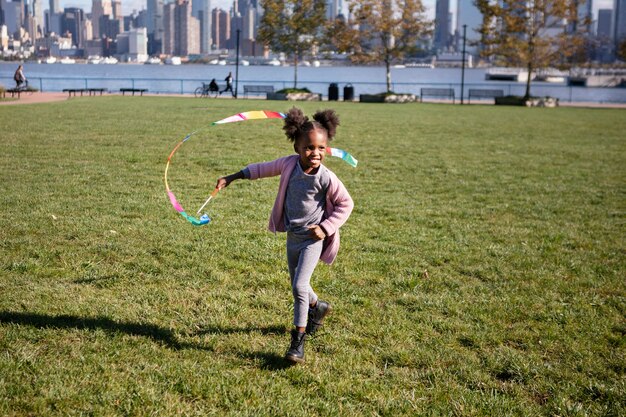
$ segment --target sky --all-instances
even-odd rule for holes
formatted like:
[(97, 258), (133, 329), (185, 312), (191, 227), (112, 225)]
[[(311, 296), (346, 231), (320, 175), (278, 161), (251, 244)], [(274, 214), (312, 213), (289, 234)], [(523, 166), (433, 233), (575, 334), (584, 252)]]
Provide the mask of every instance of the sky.
[[(146, 0), (122, 0), (122, 4), (123, 14), (128, 15), (134, 10), (141, 10), (146, 8)], [(60, 0), (60, 7), (78, 7), (82, 8), (87, 12), (91, 11), (92, 0)], [(597, 15), (597, 10), (603, 8), (612, 8), (613, 0), (593, 0), (594, 15)], [(228, 10), (232, 4), (232, 0), (211, 0), (211, 7), (215, 8), (216, 7)], [(436, 0), (423, 0), (424, 4), (428, 10), (428, 15), (430, 18), (434, 18), (434, 11)], [(450, 0), (450, 7), (452, 12), (454, 12), (456, 8), (457, 0)], [(47, 7), (47, 1), (44, 0), (44, 3)], [(473, 0), (460, 0), (464, 2)], [(344, 0), (344, 4), (348, 2)]]

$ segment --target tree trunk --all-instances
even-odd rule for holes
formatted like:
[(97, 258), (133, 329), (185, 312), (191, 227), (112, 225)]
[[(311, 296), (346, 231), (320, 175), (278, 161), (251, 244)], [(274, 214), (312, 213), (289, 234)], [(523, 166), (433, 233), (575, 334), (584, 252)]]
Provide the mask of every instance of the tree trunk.
[(524, 100), (529, 100), (530, 98), (530, 91), (531, 81), (532, 75), (531, 75), (533, 68), (532, 62), (529, 61), (527, 66), (528, 76), (526, 83), (526, 88), (524, 98)]
[(296, 89), (297, 88), (298, 74), (298, 52), (296, 52), (294, 56), (294, 87), (292, 88)]
[(387, 91), (388, 93), (391, 92), (391, 77), (390, 64), (390, 60), (385, 60), (386, 68), (386, 79)]

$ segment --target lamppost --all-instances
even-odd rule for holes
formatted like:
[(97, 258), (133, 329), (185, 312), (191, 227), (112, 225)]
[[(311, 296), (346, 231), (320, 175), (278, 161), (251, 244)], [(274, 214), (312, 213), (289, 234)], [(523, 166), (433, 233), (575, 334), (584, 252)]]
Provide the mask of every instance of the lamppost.
[(239, 59), (240, 39), (240, 29), (236, 29), (236, 66), (235, 87), (235, 98), (238, 98), (238, 84), (239, 76), (238, 78), (239, 63)]
[(462, 58), (462, 69), (461, 90), (461, 105), (465, 104), (464, 103), (464, 79), (465, 69), (466, 41), (466, 30), (467, 26), (465, 23), (463, 26), (463, 37)]

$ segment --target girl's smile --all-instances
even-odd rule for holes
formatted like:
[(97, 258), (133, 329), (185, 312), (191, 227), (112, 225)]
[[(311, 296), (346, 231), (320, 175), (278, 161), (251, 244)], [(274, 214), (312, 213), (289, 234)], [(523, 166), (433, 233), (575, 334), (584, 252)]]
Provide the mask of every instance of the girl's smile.
[(300, 163), (303, 170), (306, 174), (313, 174), (319, 167), (324, 159), (328, 140), (326, 132), (322, 130), (315, 129), (310, 131), (307, 135), (299, 139), (294, 145), (294, 149), (300, 157)]

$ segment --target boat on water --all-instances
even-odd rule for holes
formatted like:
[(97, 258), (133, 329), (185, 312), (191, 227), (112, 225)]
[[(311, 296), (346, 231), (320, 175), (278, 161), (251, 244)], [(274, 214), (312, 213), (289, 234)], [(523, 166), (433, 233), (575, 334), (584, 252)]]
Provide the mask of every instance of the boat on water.
[(87, 63), (90, 64), (100, 64), (102, 61), (102, 57), (95, 55), (97, 56), (89, 56), (87, 60)]
[(42, 62), (48, 64), (53, 64), (57, 62), (57, 61), (56, 57), (52, 56), (51, 56), (47, 58)]
[(116, 64), (119, 62), (118, 59), (117, 59), (113, 57), (106, 57), (102, 59), (100, 63), (105, 64)]
[(276, 66), (281, 66), (281, 62), (277, 59), (275, 58), (271, 60), (265, 62), (265, 65)]
[(542, 82), (559, 83), (564, 83), (568, 77), (568, 73), (554, 69), (546, 69), (542, 70), (537, 71), (533, 80)]
[(312, 66), (315, 67), (320, 67), (321, 64), (319, 60), (315, 60), (312, 62)]
[(173, 56), (165, 59), (165, 64), (168, 65), (181, 65), (182, 63), (181, 58), (177, 56)]
[(162, 62), (160, 58), (156, 57), (149, 57), (144, 63), (144, 64), (151, 65), (158, 65), (162, 64)]
[(525, 82), (528, 80), (529, 75), (528, 71), (518, 68), (512, 68), (496, 67), (496, 68), (488, 68), (485, 74), (485, 79), (489, 81), (502, 81)]
[(75, 64), (76, 62), (76, 60), (68, 57), (65, 57), (59, 61), (62, 64)]

